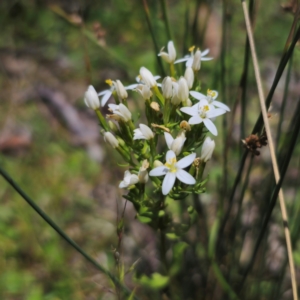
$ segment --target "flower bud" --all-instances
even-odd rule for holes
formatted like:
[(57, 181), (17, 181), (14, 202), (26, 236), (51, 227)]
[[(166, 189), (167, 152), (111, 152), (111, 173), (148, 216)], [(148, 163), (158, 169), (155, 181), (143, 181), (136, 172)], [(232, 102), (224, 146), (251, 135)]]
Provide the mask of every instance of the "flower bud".
[(84, 101), (87, 107), (94, 109), (92, 110), (97, 110), (100, 106), (100, 102), (96, 91), (92, 85), (90, 85), (85, 93), (85, 96)]
[(186, 131), (190, 131), (191, 130), (191, 126), (190, 125), (187, 121), (183, 120), (185, 121), (181, 121), (180, 126), (180, 128), (186, 130)]
[(128, 95), (127, 91), (126, 91), (124, 86), (120, 80), (116, 80), (116, 82), (114, 84), (115, 88), (119, 98), (121, 99), (125, 99), (129, 96)]
[(153, 132), (147, 125), (141, 124), (138, 126), (141, 128), (134, 129), (134, 136), (133, 138), (134, 140), (139, 139), (144, 139), (149, 140), (154, 137), (154, 133)]
[(144, 85), (140, 84), (142, 85), (138, 85), (135, 90), (141, 94), (144, 100), (149, 100), (152, 96), (153, 95), (151, 90), (149, 86), (148, 85)]
[(142, 165), (139, 170), (138, 176), (139, 180), (140, 183), (144, 183), (144, 184), (148, 182), (149, 176), (147, 170), (149, 166), (149, 163), (147, 159), (143, 161)]
[(154, 77), (150, 71), (146, 68), (145, 67), (141, 67), (140, 70), (140, 75), (143, 82), (151, 88), (157, 85), (156, 81)]
[(112, 122), (110, 119), (108, 122), (108, 125), (111, 131), (115, 133), (119, 132), (119, 130), (115, 122)]
[(150, 106), (154, 111), (159, 112), (160, 111), (160, 107), (158, 103), (156, 102), (151, 102)]
[(105, 132), (104, 134), (104, 138), (105, 142), (106, 142), (114, 148), (117, 148), (119, 146), (119, 142), (118, 141), (114, 136), (114, 135), (109, 132)]
[(192, 69), (195, 71), (199, 71), (201, 66), (201, 51), (198, 49), (195, 53), (193, 58)]
[(118, 120), (117, 116), (118, 117), (120, 117), (123, 121), (127, 122), (131, 120), (131, 113), (128, 109), (124, 104), (120, 103), (119, 105), (114, 104), (110, 104), (108, 105), (111, 112), (112, 110), (113, 114), (114, 115), (107, 116), (109, 117)]
[(125, 170), (124, 177), (123, 181), (119, 184), (119, 188), (128, 188), (133, 185), (134, 185), (139, 182), (138, 176), (134, 174), (131, 174), (130, 171), (127, 170), (126, 172)]
[(172, 135), (166, 132), (164, 132), (165, 139), (169, 149), (174, 151), (174, 152), (176, 155), (177, 156), (181, 153), (184, 143), (186, 140), (185, 134), (183, 130), (177, 137), (176, 139), (173, 139)]
[(174, 63), (174, 62), (176, 58), (176, 52), (173, 41), (169, 41), (168, 44), (168, 53), (161, 51), (164, 49), (163, 47), (158, 55), (159, 56), (160, 56), (168, 63)]
[(153, 164), (153, 165), (154, 168), (165, 165), (160, 161), (159, 160), (155, 160)]
[(165, 99), (170, 99), (173, 95), (173, 87), (172, 80), (168, 75), (167, 78), (166, 76), (162, 82), (162, 92)]
[(213, 151), (214, 151), (215, 146), (215, 142), (210, 137), (206, 137), (206, 138), (202, 146), (201, 154), (200, 158), (205, 162), (206, 162), (211, 159)]
[(188, 86), (189, 90), (190, 89), (193, 87), (194, 79), (194, 73), (192, 68), (191, 67), (187, 67), (185, 71), (184, 78), (186, 79)]
[(189, 107), (191, 107), (193, 105), (191, 100), (188, 98), (186, 102), (186, 106)]
[(189, 90), (187, 82), (185, 78), (181, 76), (178, 82), (178, 89), (177, 96), (181, 102), (186, 102), (189, 96)]

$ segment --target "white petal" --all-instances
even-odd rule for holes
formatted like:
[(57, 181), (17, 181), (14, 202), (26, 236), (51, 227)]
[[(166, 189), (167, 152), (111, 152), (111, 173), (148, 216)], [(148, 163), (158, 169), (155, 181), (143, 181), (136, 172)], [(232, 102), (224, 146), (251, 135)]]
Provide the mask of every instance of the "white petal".
[(206, 50), (202, 51), (202, 56), (204, 56), (208, 54), (210, 50), (208, 49), (204, 49)]
[(196, 116), (192, 116), (189, 120), (188, 122), (190, 125), (199, 124), (203, 122), (203, 119), (198, 115)]
[(217, 136), (218, 134), (217, 129), (213, 122), (209, 119), (203, 119), (203, 122), (208, 130), (214, 135)]
[(225, 110), (220, 108), (216, 108), (216, 109), (209, 110), (206, 114), (206, 117), (210, 119), (211, 118), (213, 118), (221, 115), (226, 113), (226, 111)]
[(173, 187), (176, 179), (176, 174), (171, 172), (168, 172), (165, 177), (163, 181), (162, 187), (162, 191), (163, 195), (167, 195)]
[(111, 90), (105, 90), (103, 91), (99, 93), (98, 92), (98, 96), (101, 96), (109, 92), (111, 92)]
[(136, 174), (132, 174), (130, 178), (130, 185), (133, 185), (139, 182), (139, 179), (137, 175)]
[(191, 56), (187, 56), (187, 57), (182, 58), (175, 61), (174, 64), (175, 64), (186, 61), (191, 58), (189, 57)]
[(128, 186), (123, 180), (121, 183), (120, 181), (119, 188), (126, 188)]
[(184, 170), (181, 169), (176, 172), (176, 177), (182, 182), (186, 184), (190, 184), (191, 185), (196, 183), (196, 181), (194, 177)]
[(138, 85), (139, 84), (132, 84), (130, 85), (125, 87), (126, 90), (131, 90), (135, 89)]
[(152, 131), (148, 126), (144, 124), (140, 124), (139, 126), (141, 130), (141, 131), (146, 138), (146, 139), (150, 139), (154, 137), (154, 135)]
[(174, 140), (172, 136), (170, 136), (172, 135), (166, 132), (164, 132), (165, 139), (168, 147), (170, 149)]
[(191, 106), (193, 107), (183, 107), (179, 110), (189, 115), (194, 116), (198, 115), (198, 105), (200, 104), (196, 103), (198, 104)]
[(180, 168), (181, 169), (182, 169), (192, 164), (194, 160), (196, 157), (196, 153), (193, 153), (181, 159), (176, 163), (176, 167)]
[(167, 168), (167, 167), (163, 165), (164, 166), (155, 167), (157, 168), (152, 169), (149, 173), (150, 176), (162, 176), (166, 174), (169, 170), (169, 168)]
[(203, 94), (199, 92), (194, 91), (190, 91), (190, 95), (194, 97), (194, 98), (199, 100), (204, 99), (206, 99), (206, 96)]
[(111, 96), (112, 94), (112, 92), (111, 91), (107, 91), (104, 95), (101, 100), (101, 106), (104, 106), (107, 102)]
[(211, 57), (203, 57), (202, 56), (201, 61), (208, 61), (214, 59)]
[(221, 102), (217, 101), (213, 101), (212, 104), (213, 105), (217, 107), (225, 110), (226, 111), (230, 111), (230, 108), (228, 106)]
[(186, 67), (192, 67), (193, 61), (193, 57), (191, 57), (187, 60), (186, 64)]
[(174, 152), (175, 151), (169, 150), (166, 154), (166, 159), (167, 163), (170, 159), (176, 158), (176, 156)]

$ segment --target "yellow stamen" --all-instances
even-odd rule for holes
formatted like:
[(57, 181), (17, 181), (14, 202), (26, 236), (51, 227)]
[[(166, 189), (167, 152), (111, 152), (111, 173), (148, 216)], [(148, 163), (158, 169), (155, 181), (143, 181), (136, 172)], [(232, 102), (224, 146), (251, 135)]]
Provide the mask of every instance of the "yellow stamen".
[(216, 96), (216, 92), (212, 90), (208, 89), (207, 92), (207, 96), (213, 97)]
[(167, 163), (166, 161), (165, 166), (169, 168), (170, 172), (175, 173), (176, 173), (177, 169), (175, 165), (177, 161), (176, 158), (177, 157), (175, 157), (171, 158)]
[(191, 46), (188, 50), (190, 51), (188, 52), (193, 52), (195, 48), (195, 46)]
[(106, 83), (111, 86), (113, 85), (113, 81), (111, 79), (107, 79), (106, 81), (105, 79), (105, 83)]

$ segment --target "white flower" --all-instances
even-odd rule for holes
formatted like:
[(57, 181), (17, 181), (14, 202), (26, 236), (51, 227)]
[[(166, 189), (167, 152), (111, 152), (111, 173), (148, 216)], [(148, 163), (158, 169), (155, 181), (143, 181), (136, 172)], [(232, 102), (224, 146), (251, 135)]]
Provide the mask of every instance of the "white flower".
[(140, 139), (144, 139), (149, 140), (154, 137), (154, 133), (152, 131), (147, 125), (141, 124), (138, 126), (141, 128), (134, 129), (134, 135), (133, 139), (135, 140)]
[(165, 99), (170, 99), (173, 95), (173, 85), (171, 77), (167, 76), (167, 78), (166, 76), (162, 82), (162, 92)]
[(142, 84), (138, 84), (135, 89), (135, 90), (141, 94), (144, 100), (149, 100), (152, 96), (153, 95), (151, 90), (149, 86)]
[(104, 134), (104, 138), (105, 142), (106, 142), (114, 148), (118, 147), (119, 146), (119, 142), (118, 141), (113, 134), (109, 132), (105, 132)]
[(131, 113), (125, 105), (121, 103), (121, 104), (118, 105), (114, 104), (110, 104), (108, 105), (111, 111), (115, 114), (119, 116), (126, 122), (127, 122), (131, 120)]
[(215, 142), (210, 137), (206, 137), (206, 138), (202, 146), (201, 154), (200, 158), (205, 162), (206, 162), (211, 159), (213, 151), (214, 151), (215, 146)]
[(141, 67), (140, 70), (140, 76), (142, 81), (151, 88), (155, 86), (157, 86), (156, 80), (155, 79), (151, 72), (146, 68), (145, 67)]
[(175, 154), (178, 155), (181, 153), (183, 146), (186, 140), (185, 133), (182, 131), (180, 135), (175, 139), (172, 136), (172, 135), (166, 132), (164, 132), (164, 134), (168, 148), (173, 151), (174, 151)]
[(185, 71), (184, 78), (186, 79), (188, 86), (189, 90), (190, 89), (193, 87), (194, 79), (194, 73), (192, 68), (191, 67), (187, 67)]
[(131, 174), (130, 171), (127, 170), (126, 172), (125, 170), (124, 177), (123, 181), (119, 184), (119, 188), (127, 188), (133, 185), (134, 185), (139, 182), (138, 176), (134, 174)]
[(144, 184), (148, 182), (149, 176), (147, 170), (149, 166), (149, 163), (147, 159), (143, 161), (142, 165), (139, 170), (138, 176), (139, 180), (140, 183), (144, 183)]
[[(192, 67), (194, 59), (195, 53), (194, 55), (194, 51), (195, 47), (194, 46), (189, 49), (189, 50), (191, 53), (191, 54), (184, 57), (175, 61), (175, 64), (178, 63), (186, 61), (186, 67)], [(200, 52), (200, 57), (200, 61), (206, 61), (211, 60), (214, 58), (208, 57), (204, 57), (209, 53), (209, 49), (207, 49), (202, 52)], [(195, 65), (199, 58), (199, 57), (196, 57)], [(199, 51), (198, 54), (196, 55), (199, 55)]]
[(183, 169), (191, 165), (196, 157), (196, 153), (193, 153), (183, 158), (177, 162), (175, 153), (170, 149), (166, 154), (166, 162), (164, 166), (157, 167), (150, 171), (149, 176), (165, 176), (162, 186), (162, 191), (163, 195), (167, 195), (173, 187), (175, 182), (176, 178), (182, 182), (191, 185), (196, 183), (195, 178)]
[(173, 41), (169, 41), (168, 44), (168, 53), (164, 52), (163, 51), (164, 47), (163, 47), (158, 55), (159, 56), (160, 56), (168, 63), (174, 63), (174, 62), (176, 58), (176, 52)]
[(190, 125), (198, 124), (203, 122), (206, 127), (213, 135), (217, 135), (218, 134), (217, 129), (213, 122), (210, 119), (226, 113), (227, 112), (223, 109), (219, 108), (214, 108), (212, 105), (211, 106), (205, 98), (198, 103), (194, 105), (191, 107), (182, 107), (180, 110), (185, 113), (192, 116), (188, 121)]
[(100, 102), (97, 93), (95, 89), (92, 85), (90, 85), (85, 93), (85, 96), (84, 101), (87, 107), (92, 108), (94, 110), (98, 109), (100, 106)]
[(226, 111), (230, 111), (230, 108), (222, 102), (216, 101), (215, 100), (218, 96), (218, 92), (214, 90), (209, 90), (208, 88), (207, 93), (207, 95), (194, 91), (190, 91), (190, 95), (192, 95), (195, 99), (200, 100), (205, 99), (209, 102), (208, 103), (214, 106), (222, 109)]

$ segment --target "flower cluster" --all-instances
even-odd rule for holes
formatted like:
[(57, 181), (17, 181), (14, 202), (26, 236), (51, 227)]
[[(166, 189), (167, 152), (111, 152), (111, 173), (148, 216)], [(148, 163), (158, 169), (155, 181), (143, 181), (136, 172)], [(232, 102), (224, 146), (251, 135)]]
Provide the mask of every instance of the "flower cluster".
[[(183, 199), (191, 193), (200, 193), (204, 192), (202, 176), (206, 162), (211, 159), (216, 143), (205, 134), (219, 135), (215, 122), (216, 117), (231, 111), (226, 105), (216, 100), (218, 96), (218, 91), (208, 89), (206, 94), (200, 93), (200, 87), (197, 78), (201, 66), (201, 62), (213, 59), (206, 56), (210, 50), (201, 51), (194, 47), (190, 47), (190, 54), (183, 58), (176, 60), (176, 50), (171, 40), (167, 47), (168, 52), (161, 50), (158, 55), (170, 66), (170, 74), (160, 80), (160, 76), (154, 76), (146, 67), (141, 67), (136, 82), (125, 87), (120, 80), (106, 80), (110, 88), (97, 94), (93, 86), (89, 86), (84, 99), (87, 106), (95, 110), (99, 119), (105, 141), (118, 151), (130, 168), (125, 171), (124, 179), (118, 187), (129, 190), (128, 194), (124, 196), (134, 204), (138, 212), (156, 209), (160, 211), (164, 208), (162, 201), (166, 195), (174, 199)], [(132, 116), (127, 101), (129, 91), (136, 92), (142, 97), (145, 107), (145, 113), (141, 115), (142, 121), (137, 126), (133, 123)], [(178, 75), (176, 63), (186, 62), (185, 72), (182, 76)], [(109, 114), (103, 117), (100, 108), (107, 104), (112, 96), (115, 103), (108, 103)], [(146, 187), (149, 183), (149, 178), (155, 188), (152, 192), (147, 191)]]

